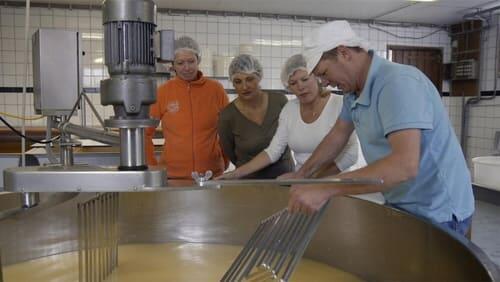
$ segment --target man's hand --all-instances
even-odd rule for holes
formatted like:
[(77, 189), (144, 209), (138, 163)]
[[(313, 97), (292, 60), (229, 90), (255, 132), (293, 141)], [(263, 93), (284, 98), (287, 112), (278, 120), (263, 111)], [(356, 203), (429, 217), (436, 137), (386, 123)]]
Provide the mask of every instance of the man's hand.
[(301, 212), (311, 214), (317, 211), (330, 199), (333, 194), (334, 188), (330, 185), (327, 187), (320, 185), (293, 185), (290, 190), (290, 196), (288, 206), (288, 210), (293, 213), (294, 212)]
[(287, 172), (289, 173), (285, 173), (277, 177), (278, 180), (295, 179), (303, 178), (303, 176), (298, 172)]
[(223, 174), (219, 176), (214, 178), (216, 180), (230, 180), (237, 179), (241, 178), (241, 177), (237, 169)]

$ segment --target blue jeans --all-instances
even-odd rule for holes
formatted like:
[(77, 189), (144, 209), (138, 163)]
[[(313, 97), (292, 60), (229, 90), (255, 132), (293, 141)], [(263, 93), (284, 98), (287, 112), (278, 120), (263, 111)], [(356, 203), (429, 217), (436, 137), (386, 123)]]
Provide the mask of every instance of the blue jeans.
[(469, 230), (471, 225), (472, 217), (473, 216), (470, 216), (460, 221), (457, 219), (455, 215), (453, 215), (453, 219), (450, 221), (438, 223), (437, 224), (446, 229), (451, 230), (461, 235), (465, 236)]
[[(441, 226), (443, 228), (456, 233), (462, 236), (466, 237), (466, 235), (470, 228), (472, 219), (472, 215), (467, 218), (463, 220), (459, 221), (455, 215), (452, 215), (452, 219), (451, 221), (443, 222), (436, 222), (432, 220), (430, 221), (437, 225)], [(387, 203), (385, 205), (410, 213), (418, 217), (423, 218), (425, 218), (424, 217), (414, 214), (396, 205), (385, 202)], [(428, 220), (430, 219), (425, 219)]]

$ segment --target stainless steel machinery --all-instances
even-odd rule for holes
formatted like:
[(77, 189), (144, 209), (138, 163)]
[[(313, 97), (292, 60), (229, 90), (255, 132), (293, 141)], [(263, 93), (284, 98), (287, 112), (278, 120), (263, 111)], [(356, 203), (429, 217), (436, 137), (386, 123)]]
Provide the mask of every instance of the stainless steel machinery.
[(155, 25), (156, 7), (153, 1), (149, 0), (136, 1), (108, 0), (103, 3), (103, 17), (105, 48), (105, 63), (111, 78), (101, 81), (101, 105), (113, 105), (115, 116), (105, 121), (108, 127), (119, 128), (120, 132), (121, 155), (121, 162), (119, 168), (123, 170), (147, 170), (144, 148), (144, 128), (158, 125), (158, 121), (149, 118), (149, 106), (156, 101), (156, 82), (152, 76), (155, 70), (155, 58), (153, 40), (156, 24)]
[[(156, 82), (152, 75), (155, 71), (156, 59), (171, 60), (173, 55), (173, 32), (165, 32), (160, 35), (160, 48), (156, 55), (154, 45), (156, 7), (152, 0), (108, 0), (103, 2), (103, 18), (105, 53), (105, 63), (111, 78), (101, 81), (101, 104), (113, 106), (114, 115), (103, 123), (107, 130), (100, 130), (70, 123), (70, 119), (79, 104), (87, 96), (81, 90), (81, 51), (78, 33), (64, 30), (39, 30), (33, 37), (35, 96), (35, 105), (36, 111), (48, 117), (48, 128), (57, 127), (61, 133), (59, 145), (61, 153), (59, 163), (46, 166), (38, 166), (26, 168), (9, 168), (4, 170), (4, 190), (17, 192), (94, 191), (132, 191), (158, 189), (166, 186), (166, 173), (164, 169), (147, 167), (145, 158), (144, 131), (146, 127), (156, 127), (159, 121), (149, 118), (149, 106), (155, 102)], [(72, 134), (120, 146), (120, 163), (115, 167), (104, 167), (81, 164), (77, 165), (73, 164), (73, 146), (78, 145), (71, 138)], [(62, 84), (57, 81), (59, 73), (65, 69), (69, 69), (64, 78)], [(108, 131), (109, 128), (118, 128), (119, 135)]]

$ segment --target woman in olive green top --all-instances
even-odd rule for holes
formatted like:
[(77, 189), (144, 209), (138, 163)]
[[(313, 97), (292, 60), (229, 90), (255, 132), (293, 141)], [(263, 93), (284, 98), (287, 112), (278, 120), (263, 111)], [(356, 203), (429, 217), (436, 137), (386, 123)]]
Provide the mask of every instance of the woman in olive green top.
[[(283, 94), (271, 94), (263, 92), (260, 88), (260, 83), (262, 76), (262, 68), (258, 60), (249, 55), (243, 54), (234, 58), (229, 67), (229, 76), (237, 93), (238, 97), (220, 113), (218, 131), (224, 153), (237, 168), (251, 160), (269, 145), (276, 131), (281, 110), (288, 100)], [(293, 171), (294, 163), (288, 147), (279, 160), (275, 163), (244, 178), (274, 178), (287, 172)]]

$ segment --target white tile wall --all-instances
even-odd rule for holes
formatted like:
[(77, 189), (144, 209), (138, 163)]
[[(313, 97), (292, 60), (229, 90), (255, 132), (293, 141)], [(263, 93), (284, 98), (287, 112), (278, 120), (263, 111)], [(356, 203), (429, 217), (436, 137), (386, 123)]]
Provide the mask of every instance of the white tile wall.
[[(500, 131), (500, 102), (498, 98), (491, 100), (486, 100), (470, 107), (468, 123), (466, 158), (470, 168), (472, 169), (472, 158), (479, 156), (489, 155), (499, 153), (495, 149), (494, 138), (495, 132)], [(463, 104), (470, 98), (464, 99), (461, 97), (443, 97), (443, 102), (449, 114), (450, 120), (460, 141), (461, 133), (462, 112)]]
[[(230, 16), (214, 16), (158, 14), (158, 29), (175, 29), (176, 36), (187, 35), (196, 39), (202, 48), (207, 48), (214, 56), (236, 56), (242, 48), (251, 47), (251, 53), (260, 60), (264, 68), (263, 88), (283, 89), (279, 78), (281, 65), (288, 57), (301, 51), (302, 47), (302, 37), (323, 22), (312, 21)], [(85, 49), (83, 87), (99, 87), (100, 80), (107, 77), (107, 71), (102, 62), (103, 51), (101, 11), (95, 10), (32, 8), (30, 12), (30, 35), (39, 27), (50, 27), (77, 30), (83, 33), (83, 42)], [(24, 50), (24, 8), (15, 8), (7, 6), (0, 6), (0, 86), (14, 87), (24, 85), (24, 64), (26, 57)], [(373, 49), (380, 55), (385, 57), (387, 45), (404, 45), (438, 47), (443, 48), (444, 62), (450, 62), (450, 39), (446, 32), (440, 31), (429, 36), (435, 29), (427, 27), (382, 27), (386, 32), (375, 29), (366, 24), (356, 22), (351, 25), (359, 35), (369, 40)], [(492, 153), (494, 132), (500, 129), (500, 112), (497, 107), (498, 102), (494, 100), (472, 108), (469, 133), (468, 159), (475, 156)], [(495, 23), (492, 28), (483, 33), (483, 40), (480, 83), (482, 90), (492, 90), (496, 76), (494, 72), (495, 67), (496, 27)], [(444, 97), (443, 102), (449, 113), (450, 119), (459, 138), (463, 102), (461, 97)], [(0, 93), (0, 111), (21, 115), (21, 96), (16, 93)], [(101, 115), (108, 118), (112, 113), (111, 107), (100, 107), (99, 94), (90, 94)], [(98, 122), (88, 109), (86, 119), (88, 124), (98, 126)], [(44, 120), (27, 121), (28, 126), (43, 125)], [(226, 88), (232, 88), (232, 84), (225, 80), (220, 80)], [(29, 69), (28, 85), (32, 86), (31, 65)], [(406, 39), (398, 36), (425, 37), (421, 39)], [(15, 125), (20, 125), (20, 120), (7, 119)], [(448, 84), (444, 82), (443, 91), (448, 91)], [(209, 68), (213, 64), (205, 62), (204, 67)], [(33, 114), (30, 105), (28, 115)], [(30, 54), (27, 62), (31, 62)]]
[[(238, 54), (241, 44), (254, 44), (253, 53), (263, 62), (273, 62), (266, 65), (264, 71), (267, 74), (262, 82), (262, 88), (282, 88), (279, 78), (279, 69), (286, 58), (301, 51), (302, 35), (321, 23), (307, 21), (301, 22), (264, 18), (209, 16), (159, 14), (158, 29), (174, 29), (178, 35), (188, 35), (195, 38), (202, 47), (208, 48), (213, 51), (214, 55), (225, 56), (233, 56)], [(96, 35), (102, 35), (100, 11), (52, 9), (44, 8), (32, 8), (30, 18), (32, 27), (52, 27), (70, 29), (76, 29), (84, 33), (83, 43), (87, 53), (87, 57), (84, 62), (86, 68), (96, 69), (103, 65), (97, 61), (103, 56), (102, 45), (102, 39), (95, 39)], [(0, 64), (4, 65), (2, 76), (18, 76), (22, 73), (16, 73), (14, 63), (23, 64), (24, 60), (23, 52), (24, 46), (24, 8), (0, 7), (2, 17), (0, 34), (2, 53)], [(445, 61), (448, 60), (449, 46), (448, 37), (445, 32), (440, 32), (430, 37), (420, 40), (399, 39), (391, 35), (370, 28), (365, 24), (356, 23), (352, 26), (358, 33), (371, 41), (374, 49), (384, 55), (387, 44), (421, 45), (443, 47), (445, 51)], [(417, 28), (391, 28), (391, 32), (406, 36), (413, 36), (430, 33), (434, 29), (422, 27)], [(98, 87), (96, 80), (104, 78), (104, 74), (91, 71), (85, 81), (84, 87)], [(19, 80), (10, 77), (1, 86), (16, 86)], [(17, 53), (12, 57), (12, 51)]]

